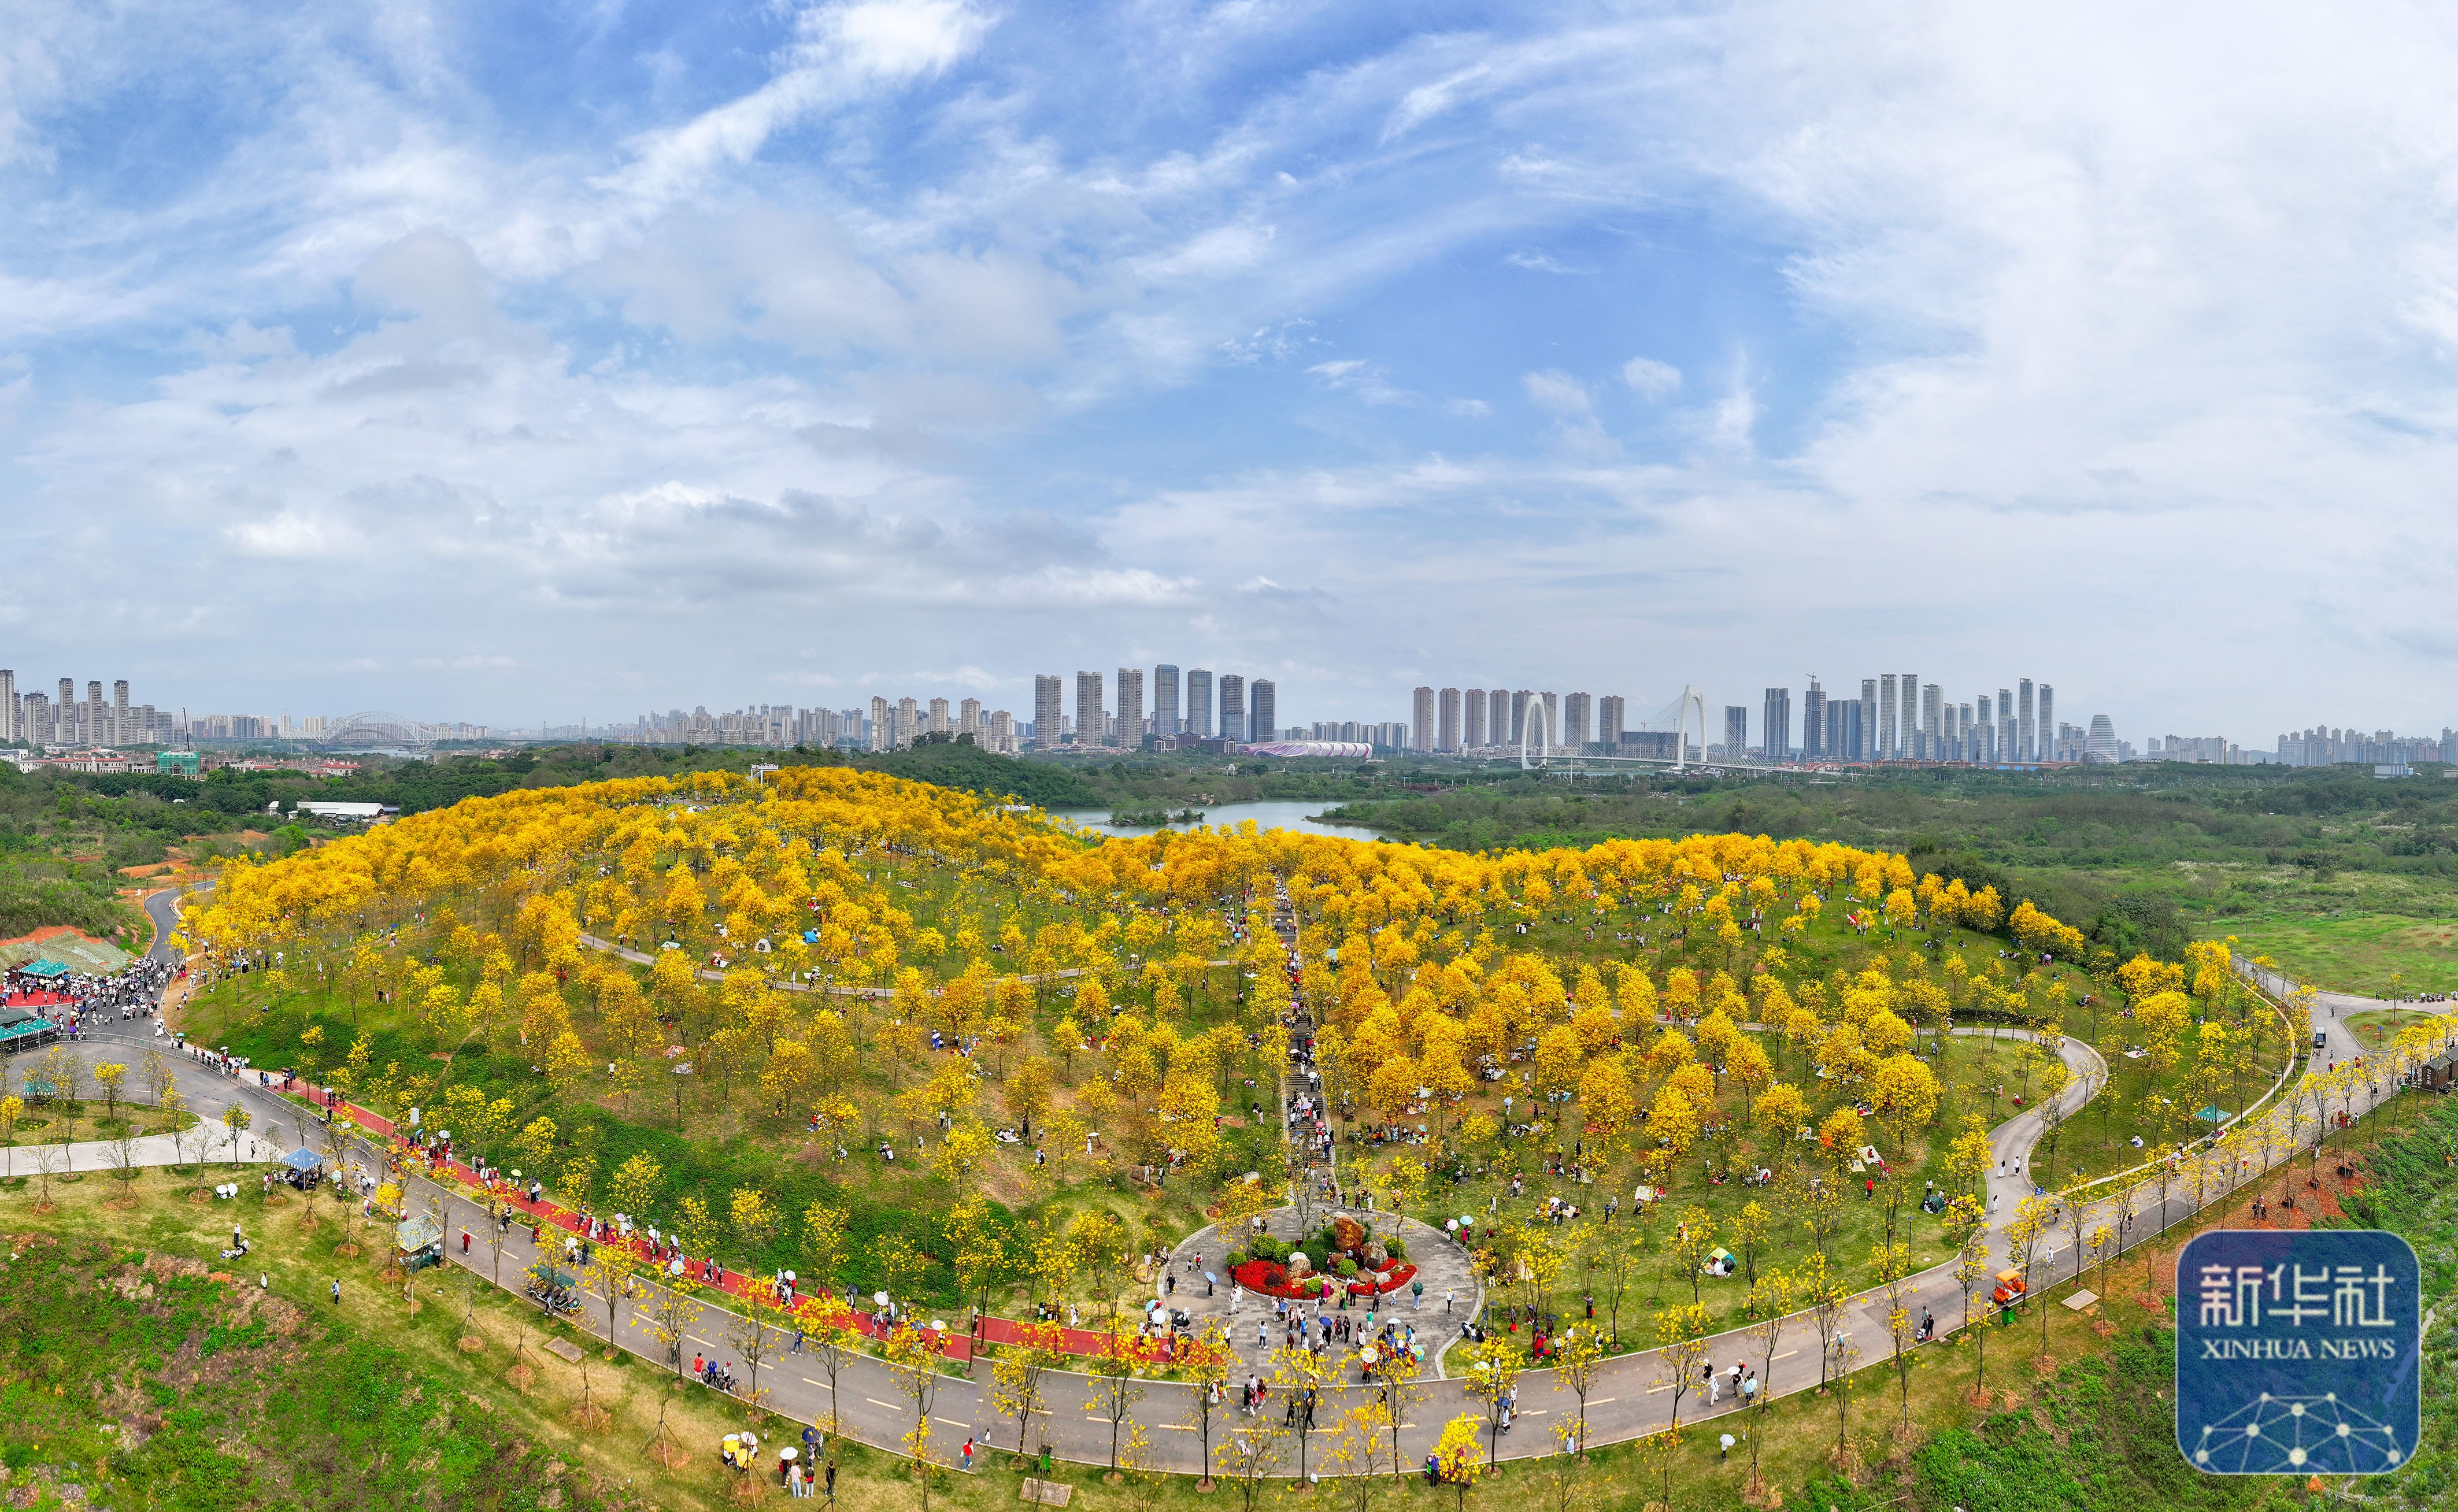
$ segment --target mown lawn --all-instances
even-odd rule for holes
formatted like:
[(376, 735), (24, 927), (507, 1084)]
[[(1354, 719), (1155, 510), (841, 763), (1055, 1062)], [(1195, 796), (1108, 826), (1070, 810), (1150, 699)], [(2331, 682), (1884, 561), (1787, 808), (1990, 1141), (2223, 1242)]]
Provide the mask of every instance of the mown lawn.
[(2239, 953), (2246, 957), (2268, 956), (2292, 978), (2329, 990), (2381, 997), (2458, 991), (2458, 920), (2351, 910), (2328, 914), (2266, 913), (2218, 921), (2202, 928), (2207, 938), (2237, 937)]

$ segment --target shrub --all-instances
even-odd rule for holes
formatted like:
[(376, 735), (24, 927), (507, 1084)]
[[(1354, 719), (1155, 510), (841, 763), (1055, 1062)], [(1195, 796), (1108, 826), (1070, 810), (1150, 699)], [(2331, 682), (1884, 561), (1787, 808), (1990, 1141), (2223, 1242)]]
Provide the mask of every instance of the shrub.
[(1239, 1266), (1246, 1262), (1249, 1257), (1244, 1252), (1233, 1251), (1224, 1257), (1223, 1266), (1224, 1270), (1233, 1271)]
[(1359, 1267), (1354, 1259), (1344, 1255), (1336, 1261), (1336, 1271), (1344, 1279), (1353, 1279), (1359, 1273)]
[(1402, 1259), (1406, 1257), (1406, 1249), (1405, 1240), (1395, 1235), (1384, 1240), (1387, 1254), (1394, 1259)]

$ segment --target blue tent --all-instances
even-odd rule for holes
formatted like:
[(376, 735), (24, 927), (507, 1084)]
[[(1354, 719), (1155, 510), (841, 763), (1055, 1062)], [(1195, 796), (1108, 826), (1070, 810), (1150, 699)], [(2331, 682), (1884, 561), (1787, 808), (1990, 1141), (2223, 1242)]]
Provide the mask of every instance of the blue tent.
[(321, 1162), (320, 1157), (311, 1150), (303, 1147), (281, 1158), (282, 1163), (293, 1169), (303, 1172), (317, 1169)]
[(26, 975), (46, 979), (61, 978), (69, 975), (69, 967), (63, 963), (49, 960), (36, 960), (21, 969)]

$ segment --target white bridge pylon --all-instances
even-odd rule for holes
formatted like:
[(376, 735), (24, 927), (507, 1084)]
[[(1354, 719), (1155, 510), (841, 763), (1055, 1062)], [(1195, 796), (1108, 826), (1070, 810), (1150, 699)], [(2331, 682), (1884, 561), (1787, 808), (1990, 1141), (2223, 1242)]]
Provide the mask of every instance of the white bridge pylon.
[[(1542, 764), (1555, 750), (1551, 717), (1541, 698), (1531, 697), (1522, 725), (1520, 767), (1527, 771)], [(1702, 756), (1708, 743), (1707, 717), (1703, 693), (1697, 685), (1687, 685), (1674, 702), (1676, 745), (1671, 764), (1677, 773), (1686, 770), (1687, 735), (1691, 712), (1696, 709)], [(1659, 758), (1607, 756), (1588, 759), (1654, 761)], [(1541, 722), (1544, 732), (1542, 740), (1535, 738)]]

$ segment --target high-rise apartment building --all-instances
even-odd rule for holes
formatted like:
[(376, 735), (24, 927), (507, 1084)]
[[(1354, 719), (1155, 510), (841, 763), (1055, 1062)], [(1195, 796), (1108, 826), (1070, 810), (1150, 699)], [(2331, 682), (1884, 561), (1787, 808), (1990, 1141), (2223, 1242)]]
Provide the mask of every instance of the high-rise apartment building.
[(1453, 687), (1440, 690), (1438, 700), (1438, 721), (1433, 749), (1446, 754), (1455, 753), (1462, 749), (1463, 699), (1461, 690)]
[(1465, 750), (1482, 749), (1488, 744), (1487, 724), (1489, 704), (1487, 691), (1483, 689), (1468, 689), (1463, 703), (1461, 748)]
[(1858, 725), (1860, 733), (1858, 744), (1851, 754), (1851, 758), (1864, 761), (1877, 759), (1877, 741), (1879, 737), (1879, 687), (1877, 678), (1864, 678), (1862, 682)]
[(1989, 695), (1983, 694), (1977, 699), (1977, 716), (1974, 736), (1974, 751), (1972, 759), (1985, 763), (1995, 760), (1995, 727), (1992, 702)]
[(1276, 684), (1273, 680), (1260, 678), (1253, 681), (1248, 690), (1248, 727), (1251, 738), (1260, 741), (1268, 741), (1281, 737), (1277, 721)]
[(868, 748), (874, 752), (895, 749), (893, 708), (883, 695), (874, 695), (870, 701), (870, 734)]
[(1763, 696), (1763, 710), (1761, 717), (1761, 735), (1765, 759), (1778, 762), (1788, 759), (1790, 752), (1791, 702), (1789, 689), (1766, 688)]
[(1543, 710), (1542, 726), (1532, 738), (1540, 747), (1550, 750), (1562, 744), (1559, 700), (1556, 694), (1549, 692), (1534, 695)]
[(1826, 697), (1817, 677), (1812, 675), (1802, 698), (1802, 748), (1804, 758), (1814, 760), (1826, 758), (1829, 754), (1826, 728)]
[(2038, 688), (2038, 729), (2044, 734), (2055, 728), (2053, 710), (2054, 694), (2052, 686), (2042, 682)]
[(1557, 736), (1560, 746), (1574, 755), (1583, 752), (1591, 737), (1591, 694), (1582, 692), (1569, 694), (1564, 699), (1562, 724)]
[(1898, 700), (1896, 694), (1896, 678), (1894, 674), (1883, 674), (1880, 679), (1880, 695), (1877, 759), (1892, 759), (1898, 755), (1899, 743), (1897, 724)]
[(950, 703), (944, 697), (934, 697), (929, 700), (926, 728), (929, 733), (953, 735)]
[(1221, 738), (1233, 741), (1246, 741), (1250, 739), (1245, 696), (1245, 679), (1241, 674), (1228, 673), (1219, 676), (1219, 733)]
[(1075, 721), (1076, 743), (1079, 748), (1100, 747), (1106, 743), (1108, 717), (1104, 694), (1102, 674), (1079, 670), (1075, 676)]
[(1141, 669), (1121, 667), (1117, 671), (1117, 735), (1116, 745), (1123, 750), (1140, 750), (1144, 729), (1144, 673)]
[(958, 712), (957, 733), (961, 735), (970, 735), (974, 736), (976, 743), (984, 743), (985, 731), (982, 720), (982, 707), (978, 698), (969, 697), (961, 701)]
[(1998, 735), (1995, 755), (1998, 762), (2010, 762), (2018, 760), (2018, 727), (2016, 710), (2010, 690), (2001, 687), (1997, 694)]
[(989, 722), (988, 742), (991, 750), (1010, 754), (1016, 747), (1011, 716), (1008, 711), (1000, 710), (991, 714)]
[(2015, 761), (2030, 762), (2037, 759), (2035, 738), (2034, 706), (2035, 700), (2033, 684), (2030, 678), (2018, 679), (2017, 740)]
[(13, 670), (0, 669), (0, 741), (13, 741), (25, 738)]
[(1214, 709), (1214, 673), (1208, 670), (1197, 668), (1187, 672), (1186, 695), (1186, 731), (1199, 738), (1211, 738), (1217, 735)]
[(1901, 703), (1898, 730), (1901, 744), (1896, 754), (1898, 758), (1918, 759), (1923, 755), (1918, 725), (1918, 704), (1919, 685), (1916, 673), (1901, 673), (1898, 678), (1898, 691)]
[(1925, 684), (1921, 689), (1923, 735), (1920, 756), (1922, 759), (1938, 760), (1946, 758), (1945, 742), (1948, 735), (1943, 722), (1942, 689), (1938, 684)]
[(1487, 740), (1490, 746), (1507, 746), (1512, 738), (1511, 696), (1508, 689), (1489, 689), (1488, 702)]
[(1738, 760), (1746, 757), (1749, 749), (1747, 740), (1748, 712), (1745, 706), (1724, 706), (1724, 735), (1723, 748), (1726, 760)]
[(1531, 690), (1521, 689), (1511, 693), (1510, 703), (1509, 745), (1517, 746), (1524, 742), (1528, 704), (1534, 695)]
[(115, 745), (135, 743), (137, 738), (131, 717), (130, 684), (126, 679), (115, 680), (110, 742)]
[(1063, 715), (1063, 681), (1057, 674), (1036, 674), (1034, 681), (1034, 742), (1037, 750), (1055, 750), (1060, 743)]
[(1594, 739), (1605, 747), (1607, 754), (1612, 754), (1620, 744), (1626, 717), (1626, 699), (1621, 695), (1605, 695), (1597, 701), (1597, 728)]
[[(1435, 748), (1437, 693), (1432, 687), (1420, 685), (1412, 691), (1411, 709), (1413, 735), (1411, 749), (1423, 753), (1431, 753)], [(1450, 701), (1456, 706), (1456, 696)]]
[(1829, 699), (1825, 706), (1825, 731), (1823, 736), (1827, 760), (1862, 760), (1866, 758), (1866, 743), (1864, 702), (1857, 699)]
[(1156, 666), (1153, 673), (1153, 727), (1155, 735), (1161, 737), (1175, 736), (1178, 733), (1180, 716), (1179, 669), (1175, 665), (1161, 664)]

